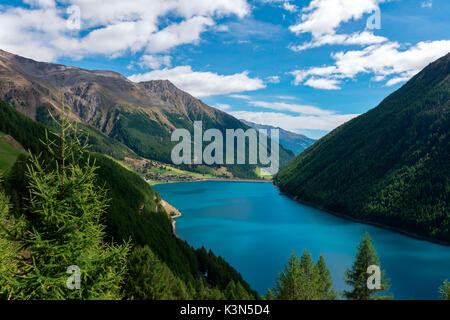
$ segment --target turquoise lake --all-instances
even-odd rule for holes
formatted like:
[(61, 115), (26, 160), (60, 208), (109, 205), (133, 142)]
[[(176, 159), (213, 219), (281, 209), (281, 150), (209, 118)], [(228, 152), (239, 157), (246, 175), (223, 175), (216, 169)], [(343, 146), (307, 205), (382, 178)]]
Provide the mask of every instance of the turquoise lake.
[(222, 182), (212, 181), (175, 183), (153, 186), (165, 199), (180, 210), (183, 216), (176, 220), (176, 234), (195, 248), (204, 246), (224, 258), (241, 273), (246, 281), (262, 295), (272, 286), (278, 274), (293, 251), (300, 255), (305, 248), (311, 252), (315, 260), (322, 254), (332, 274), (335, 289), (339, 291), (345, 289), (343, 277), (345, 270), (350, 267), (353, 261), (358, 243), (365, 231), (369, 232), (380, 257), (381, 267), (386, 270), (387, 277), (391, 279), (391, 289), (396, 299), (439, 299), (438, 289), (445, 279), (450, 279), (450, 247), (415, 239), (398, 233), (368, 225), (356, 223), (301, 204), (283, 195), (271, 183)]

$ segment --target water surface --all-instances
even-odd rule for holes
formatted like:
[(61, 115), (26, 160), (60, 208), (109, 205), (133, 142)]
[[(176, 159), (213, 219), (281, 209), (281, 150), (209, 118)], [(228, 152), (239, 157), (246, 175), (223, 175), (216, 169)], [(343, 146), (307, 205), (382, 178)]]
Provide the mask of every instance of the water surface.
[(271, 183), (256, 183), (206, 181), (202, 182), (174, 183), (154, 186), (156, 190), (169, 202), (182, 212), (183, 216), (177, 219), (176, 232), (183, 239), (196, 248), (203, 246), (222, 256), (241, 273), (246, 281), (262, 295), (274, 284), (277, 275), (282, 269), (289, 255), (295, 250), (299, 256), (306, 247), (311, 252), (315, 260), (322, 253), (332, 274), (334, 286), (337, 290), (343, 290), (345, 286), (343, 279), (344, 271), (351, 266), (360, 239), (365, 231), (369, 231), (380, 257), (381, 264), (392, 284), (391, 290), (396, 299), (434, 299), (439, 297), (438, 288), (446, 278), (450, 279), (450, 247), (435, 244), (376, 227), (353, 222), (324, 212), (299, 203), (283, 195)]

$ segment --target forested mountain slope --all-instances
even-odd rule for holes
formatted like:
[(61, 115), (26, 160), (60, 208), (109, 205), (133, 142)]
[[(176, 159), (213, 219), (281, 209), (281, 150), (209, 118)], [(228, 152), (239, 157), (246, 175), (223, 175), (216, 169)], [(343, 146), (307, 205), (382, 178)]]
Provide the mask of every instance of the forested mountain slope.
[[(110, 200), (106, 214), (104, 218), (108, 238), (118, 242), (129, 241), (134, 245), (148, 246), (176, 277), (182, 280), (188, 286), (195, 286), (202, 282), (201, 272), (208, 269), (208, 274), (205, 278), (209, 286), (224, 290), (229, 282), (239, 283), (253, 298), (257, 295), (242, 278), (240, 274), (221, 258), (216, 256), (211, 252), (207, 253), (203, 250), (195, 250), (174, 235), (171, 222), (160, 203), (160, 199), (149, 184), (136, 174), (126, 169), (115, 161), (99, 153), (90, 153), (98, 168), (96, 172), (98, 185), (107, 189)], [(24, 149), (36, 155), (40, 154), (41, 159), (47, 163), (51, 163), (53, 159), (41, 142), (45, 137), (45, 126), (32, 120), (15, 110), (6, 103), (0, 100), (0, 131), (11, 136), (22, 145)], [(6, 181), (14, 211), (18, 212), (26, 206), (26, 200), (29, 195), (27, 188), (26, 174), (27, 170), (28, 156), (21, 154), (8, 174)]]
[(275, 178), (275, 184), (284, 192), (302, 201), (363, 221), (378, 223), (432, 239), (450, 242), (449, 224), (450, 220), (450, 53), (424, 69), (401, 88), (389, 96), (375, 108), (341, 126), (317, 142), (281, 171)]
[[(204, 129), (216, 128), (224, 132), (228, 129), (245, 129), (250, 128), (237, 119), (217, 109), (211, 107), (176, 87), (167, 80), (160, 80), (136, 83), (117, 73), (109, 71), (87, 70), (63, 65), (39, 62), (0, 50), (0, 98), (8, 102), (17, 110), (31, 118), (44, 122), (49, 109), (56, 113), (61, 109), (62, 99), (73, 111), (77, 120), (127, 146), (139, 156), (171, 164), (171, 150), (175, 144), (170, 138), (174, 129), (183, 128), (193, 132), (193, 122), (202, 120)], [(256, 166), (241, 166), (231, 165), (227, 168), (237, 177), (257, 178), (254, 170)], [(290, 151), (280, 148), (280, 162), (282, 166), (294, 158), (294, 154)], [(120, 152), (114, 152), (114, 155), (120, 156), (129, 153), (122, 147)]]

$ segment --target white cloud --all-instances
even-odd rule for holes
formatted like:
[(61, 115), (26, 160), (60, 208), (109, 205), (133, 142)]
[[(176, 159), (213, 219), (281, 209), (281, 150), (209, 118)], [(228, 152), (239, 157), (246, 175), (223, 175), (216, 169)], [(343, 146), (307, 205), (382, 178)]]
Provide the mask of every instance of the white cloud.
[(376, 36), (371, 31), (356, 32), (350, 35), (344, 34), (337, 34), (337, 31), (341, 24), (354, 20), (358, 20), (362, 18), (364, 14), (369, 13), (378, 8), (379, 4), (390, 0), (312, 0), (308, 6), (302, 9), (299, 23), (290, 26), (290, 30), (298, 35), (306, 33), (311, 33), (312, 40), (303, 44), (290, 46), (293, 51), (300, 51), (325, 45), (334, 45), (338, 44), (345, 45), (362, 45), (375, 44), (387, 41), (386, 37)]
[(172, 69), (155, 70), (144, 74), (136, 74), (129, 77), (130, 80), (137, 82), (152, 80), (161, 80), (159, 79), (169, 80), (181, 89), (197, 97), (203, 97), (257, 90), (265, 87), (264, 82), (258, 78), (250, 78), (247, 71), (240, 73), (229, 75), (220, 75), (216, 73), (208, 72), (194, 72), (190, 66), (179, 66)]
[[(154, 54), (169, 50), (183, 44), (194, 44), (198, 42), (202, 33), (214, 25), (217, 18), (232, 15), (242, 18), (250, 12), (250, 7), (246, 0), (152, 0), (149, 4), (149, 0), (114, 0), (102, 1), (80, 0), (67, 0), (56, 5), (54, 0), (24, 0), (31, 8), (24, 8), (5, 6), (0, 7), (0, 47), (5, 50), (32, 58), (48, 61), (53, 61), (62, 56), (80, 58), (93, 54), (100, 54), (113, 57), (121, 55), (128, 51), (135, 52), (143, 50)], [(81, 13), (81, 30), (72, 30), (67, 27), (66, 18), (66, 8), (69, 4), (79, 6)], [(165, 27), (160, 27), (163, 22)]]
[(421, 6), (423, 8), (432, 8), (433, 3), (432, 0), (428, 0), (426, 1), (422, 1)]
[(24, 0), (23, 2), (30, 5), (30, 6), (35, 7), (49, 8), (57, 6), (54, 0)]
[(251, 99), (251, 97), (247, 95), (232, 94), (231, 96), (230, 94), (230, 97), (238, 99), (249, 100)]
[(305, 70), (296, 70), (290, 73), (295, 76), (294, 85), (304, 84), (323, 89), (336, 89), (341, 81), (345, 79), (353, 79), (359, 74), (374, 74), (373, 81), (383, 81), (389, 77), (393, 77), (387, 81), (385, 85), (390, 86), (407, 80), (416, 74), (428, 64), (450, 52), (450, 40), (434, 41), (420, 42), (406, 49), (401, 50), (400, 44), (396, 42), (388, 42), (383, 44), (370, 46), (361, 50), (356, 50), (332, 54), (332, 58), (336, 61), (332, 66), (315, 67)]
[(214, 21), (210, 18), (201, 17), (197, 16), (185, 21), (171, 25), (160, 31), (149, 35), (148, 40), (147, 51), (153, 53), (161, 52), (182, 44), (195, 43), (199, 41), (201, 33), (208, 27), (214, 25)]
[(262, 112), (240, 111), (234, 111), (229, 113), (237, 118), (261, 124), (274, 126), (283, 128), (283, 129), (291, 131), (304, 130), (323, 130), (328, 131), (332, 130), (355, 117), (359, 114), (347, 114), (343, 115), (335, 114), (331, 114), (319, 116), (305, 115), (290, 115), (278, 112)]
[(331, 90), (336, 90), (340, 89), (339, 85), (338, 87), (339, 81), (334, 79), (316, 78), (309, 78), (305, 83), (305, 85), (318, 89)]
[(280, 77), (278, 76), (270, 76), (266, 78), (266, 82), (269, 83), (278, 84), (280, 81)]
[(376, 9), (380, 3), (388, 1), (389, 0), (360, 0), (356, 1), (352, 0), (312, 0), (308, 7), (303, 8), (299, 23), (290, 27), (291, 31), (298, 34), (305, 33), (310, 33), (317, 38), (323, 35), (335, 33), (337, 28), (343, 23), (352, 20), (359, 20), (365, 13), (369, 13)]
[(349, 35), (343, 34), (328, 34), (321, 36), (313, 41), (304, 43), (300, 45), (294, 46), (290, 46), (290, 49), (297, 52), (302, 51), (307, 49), (319, 47), (325, 45), (366, 45), (382, 43), (388, 41), (387, 37), (377, 36), (372, 33), (372, 32), (365, 31), (361, 32), (357, 32)]
[(230, 105), (226, 104), (216, 104), (214, 107), (222, 111), (224, 111), (228, 110), (232, 108)]
[(149, 67), (147, 68), (156, 69), (160, 69), (162, 66), (171, 67), (171, 57), (169, 56), (164, 56), (146, 55), (142, 55), (138, 63), (141, 68)]
[(297, 6), (292, 4), (288, 1), (284, 1), (282, 6), (283, 6), (284, 9), (292, 13), (297, 11), (298, 9), (298, 7)]
[(278, 7), (280, 7), (287, 11), (291, 13), (298, 11), (298, 6), (295, 5), (291, 3), (293, 1), (287, 0), (262, 0), (263, 3), (267, 3), (270, 4), (275, 5)]
[(329, 115), (333, 113), (333, 111), (325, 110), (312, 106), (306, 105), (292, 104), (281, 102), (277, 102), (255, 101), (249, 101), (249, 105), (262, 108), (281, 111), (287, 111), (300, 114), (307, 115)]
[(281, 95), (283, 96), (276, 96), (277, 99), (286, 100), (294, 100), (298, 99), (294, 96), (285, 96)]
[[(357, 114), (339, 114), (332, 110), (323, 109), (315, 106), (291, 103), (287, 103), (283, 101), (273, 101), (275, 102), (249, 100), (248, 105), (255, 108), (254, 110), (245, 110), (227, 112), (237, 118), (261, 124), (270, 125), (293, 131), (304, 129), (313, 130), (323, 130), (328, 131), (333, 129), (347, 121), (359, 115)], [(261, 111), (259, 108), (266, 109)]]

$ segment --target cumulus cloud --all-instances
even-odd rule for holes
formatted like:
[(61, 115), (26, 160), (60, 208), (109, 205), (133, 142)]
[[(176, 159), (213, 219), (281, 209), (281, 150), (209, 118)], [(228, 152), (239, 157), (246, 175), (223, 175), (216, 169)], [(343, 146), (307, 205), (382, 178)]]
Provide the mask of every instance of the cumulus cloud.
[(221, 75), (211, 72), (197, 72), (192, 70), (191, 66), (179, 66), (171, 69), (156, 70), (142, 74), (136, 74), (129, 77), (130, 80), (137, 82), (162, 79), (169, 80), (181, 89), (197, 97), (203, 97), (257, 90), (266, 87), (262, 79), (249, 77), (247, 71), (230, 75)]
[(167, 56), (147, 55), (143, 55), (140, 59), (138, 65), (142, 68), (160, 69), (162, 66), (171, 67), (171, 57), (166, 55)]
[(318, 67), (314, 67), (304, 70), (297, 70), (290, 72), (294, 77), (294, 85), (304, 84), (321, 89), (338, 89), (341, 82), (345, 79), (353, 79), (359, 74), (374, 74), (373, 81), (386, 81), (385, 86), (391, 86), (406, 81), (423, 69), (428, 64), (450, 52), (450, 40), (441, 40), (439, 41), (432, 41), (420, 42), (405, 49), (401, 49), (401, 45), (396, 42), (388, 42), (383, 44), (370, 46), (361, 50), (356, 50), (332, 54), (332, 57), (335, 61), (334, 65)]
[[(11, 52), (44, 61), (53, 61), (62, 56), (81, 58), (91, 54), (100, 54), (113, 57), (121, 55), (128, 51), (132, 52), (143, 51), (153, 54), (162, 52), (183, 44), (197, 43), (202, 33), (214, 25), (217, 18), (232, 15), (242, 18), (250, 12), (250, 7), (246, 0), (152, 0), (150, 5), (148, 0), (112, 0), (106, 1), (72, 0), (61, 1), (47, 0), (23, 0), (30, 8), (4, 6), (0, 8), (0, 47)], [(68, 29), (66, 8), (73, 5), (80, 9), (80, 30)]]
[(266, 78), (266, 82), (269, 83), (278, 84), (280, 81), (280, 77), (278, 76), (270, 76)]
[(338, 28), (344, 23), (362, 18), (364, 14), (370, 13), (378, 8), (379, 4), (390, 0), (312, 0), (308, 6), (302, 9), (302, 13), (300, 16), (300, 20), (297, 24), (290, 26), (290, 30), (298, 35), (306, 33), (310, 33), (312, 37), (311, 41), (298, 45), (294, 45), (289, 48), (295, 51), (300, 51), (325, 45), (341, 44), (342, 45), (365, 45), (381, 43), (387, 40), (386, 38), (374, 35), (371, 31), (356, 32), (350, 35), (344, 34), (337, 34)]

